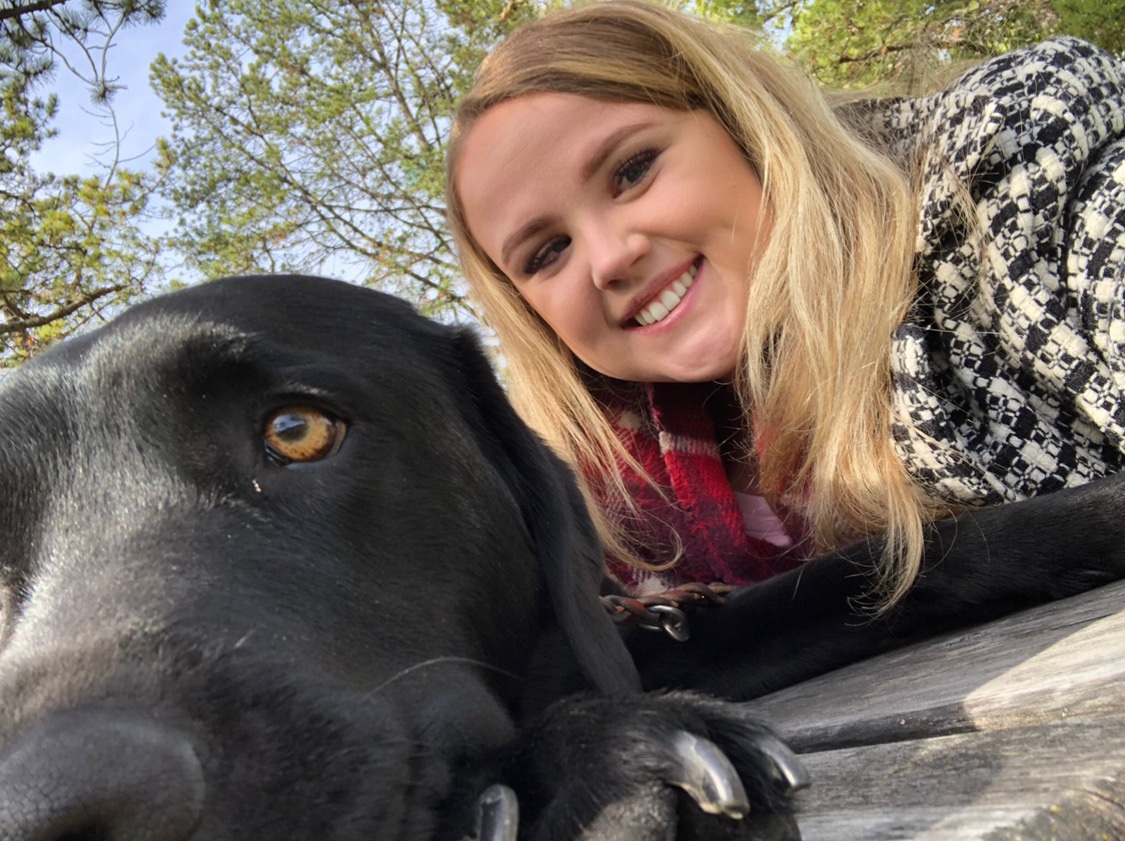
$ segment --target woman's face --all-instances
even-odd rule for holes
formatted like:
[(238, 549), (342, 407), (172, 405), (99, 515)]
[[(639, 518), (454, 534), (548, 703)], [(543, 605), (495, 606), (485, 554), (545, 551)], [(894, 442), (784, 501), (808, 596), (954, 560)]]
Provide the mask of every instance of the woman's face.
[(734, 141), (713, 117), (703, 111), (678, 111), (642, 103), (611, 103), (568, 94), (542, 93), (510, 100), (488, 110), (468, 132), (454, 179), (472, 235), (533, 308), (581, 360), (603, 374), (625, 380), (694, 382), (722, 378), (734, 371), (745, 320), (748, 284), (758, 255), (770, 231), (770, 212), (763, 202), (761, 182)]

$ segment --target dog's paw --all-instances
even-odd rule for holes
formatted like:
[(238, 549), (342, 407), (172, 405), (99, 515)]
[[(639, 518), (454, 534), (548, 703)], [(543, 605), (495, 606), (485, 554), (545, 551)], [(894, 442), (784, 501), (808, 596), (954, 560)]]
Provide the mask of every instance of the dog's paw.
[(773, 732), (747, 714), (742, 706), (688, 693), (625, 697), (574, 696), (558, 702), (521, 735), (506, 765), (505, 781), (514, 794), (503, 813), (504, 832), (495, 819), (484, 821), (480, 837), (510, 841), (511, 805), (519, 801), (518, 837), (530, 841), (624, 841), (710, 841), (714, 839), (789, 839), (799, 837), (789, 813), (791, 795), (809, 782), (801, 762)]

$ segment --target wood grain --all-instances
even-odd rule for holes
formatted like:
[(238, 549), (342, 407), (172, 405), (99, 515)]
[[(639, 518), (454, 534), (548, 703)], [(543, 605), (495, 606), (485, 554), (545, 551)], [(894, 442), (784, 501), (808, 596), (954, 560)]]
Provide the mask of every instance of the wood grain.
[(1125, 839), (1125, 586), (1123, 582), (963, 632), (911, 646), (762, 698), (750, 704), (801, 752), (814, 778), (813, 787), (800, 794), (797, 813), (804, 841), (882, 841), (886, 839), (1040, 841), (1052, 839)]

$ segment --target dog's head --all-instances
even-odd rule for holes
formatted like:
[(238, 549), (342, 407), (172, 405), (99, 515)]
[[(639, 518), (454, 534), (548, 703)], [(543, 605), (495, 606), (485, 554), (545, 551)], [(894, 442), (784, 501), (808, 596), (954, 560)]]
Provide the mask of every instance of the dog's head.
[(509, 739), (521, 700), (533, 694), (544, 642), (560, 627), (589, 682), (607, 691), (627, 691), (637, 684), (632, 665), (596, 598), (601, 563), (597, 543), (570, 473), (513, 414), (471, 332), (426, 321), (401, 301), (345, 283), (293, 276), (227, 279), (160, 298), (132, 309), (106, 328), (67, 343), (9, 375), (0, 388), (0, 836), (58, 838), (423, 838), (459, 829), (447, 802), (473, 785), (465, 780), (477, 758)]

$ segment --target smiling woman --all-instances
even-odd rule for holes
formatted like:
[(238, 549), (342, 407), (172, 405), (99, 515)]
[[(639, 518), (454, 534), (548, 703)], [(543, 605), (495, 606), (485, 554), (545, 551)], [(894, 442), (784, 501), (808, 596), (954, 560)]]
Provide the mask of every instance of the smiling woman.
[(474, 238), (533, 308), (584, 364), (606, 376), (628, 381), (699, 382), (729, 377), (736, 366), (746, 310), (747, 283), (769, 225), (769, 210), (761, 201), (761, 181), (731, 138), (707, 112), (675, 111), (641, 103), (608, 103), (574, 95), (537, 94), (508, 101), (486, 112), (466, 140), (456, 178)]
[(1102, 51), (1070, 38), (991, 59), (932, 96), (832, 105), (824, 91), (756, 43), (749, 33), (634, 0), (608, 0), (553, 13), (518, 30), (487, 59), (457, 111), (448, 154), (447, 204), (466, 277), (504, 348), (514, 399), (523, 415), (582, 475), (615, 573), (632, 586), (670, 586), (686, 580), (749, 583), (867, 535), (886, 535), (879, 571), (884, 605), (903, 595), (914, 581), (929, 523), (958, 509), (1017, 500), (1098, 479), (1125, 467), (1125, 324), (1125, 69)]

